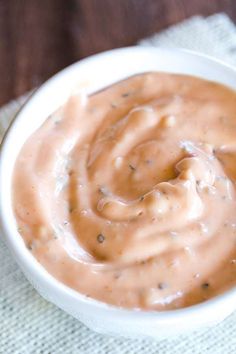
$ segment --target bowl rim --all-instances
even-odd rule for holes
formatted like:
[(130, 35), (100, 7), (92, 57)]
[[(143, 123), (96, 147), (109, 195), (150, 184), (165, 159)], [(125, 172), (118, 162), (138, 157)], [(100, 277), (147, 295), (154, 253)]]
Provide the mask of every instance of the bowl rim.
[(132, 51), (140, 52), (145, 51), (152, 51), (164, 53), (180, 53), (204, 59), (208, 63), (212, 62), (232, 71), (236, 76), (236, 68), (210, 56), (190, 50), (179, 48), (164, 48), (131, 46), (130, 47), (114, 49), (90, 56), (90, 57), (77, 61), (54, 75), (46, 81), (30, 95), (17, 113), (4, 135), (3, 139), (0, 145), (0, 221), (1, 235), (20, 267), (22, 262), (26, 268), (30, 267), (35, 276), (36, 281), (40, 281), (69, 299), (70, 298), (83, 303), (97, 309), (104, 310), (123, 319), (132, 316), (137, 319), (150, 321), (183, 321), (191, 318), (191, 320), (199, 320), (206, 316), (209, 316), (209, 313), (214, 314), (220, 307), (229, 313), (236, 309), (236, 286), (204, 302), (192, 305), (188, 307), (162, 311), (124, 308), (102, 302), (93, 298), (88, 297), (64, 284), (58, 280), (46, 270), (26, 248), (22, 238), (17, 232), (13, 233), (7, 221), (7, 213), (1, 191), (4, 186), (4, 172), (2, 166), (8, 154), (8, 147), (11, 142), (11, 135), (20, 116), (24, 115), (24, 111), (30, 101), (47, 87), (54, 79), (58, 79), (61, 75), (65, 75), (71, 70), (75, 70), (83, 63), (98, 59), (108, 55), (115, 55), (118, 53)]

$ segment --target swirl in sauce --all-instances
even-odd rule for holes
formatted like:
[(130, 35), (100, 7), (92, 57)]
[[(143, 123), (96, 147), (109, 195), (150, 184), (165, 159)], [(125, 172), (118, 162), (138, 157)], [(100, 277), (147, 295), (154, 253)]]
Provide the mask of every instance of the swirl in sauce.
[(236, 282), (236, 197), (235, 193), (236, 165), (236, 93), (222, 85), (189, 76), (160, 73), (150, 73), (134, 76), (105, 89), (83, 100), (78, 96), (72, 96), (66, 104), (50, 117), (25, 143), (16, 162), (13, 183), (13, 203), (19, 230), (26, 244), (40, 263), (59, 280), (82, 293), (105, 302), (123, 307), (164, 310), (188, 306), (205, 300), (233, 286)]

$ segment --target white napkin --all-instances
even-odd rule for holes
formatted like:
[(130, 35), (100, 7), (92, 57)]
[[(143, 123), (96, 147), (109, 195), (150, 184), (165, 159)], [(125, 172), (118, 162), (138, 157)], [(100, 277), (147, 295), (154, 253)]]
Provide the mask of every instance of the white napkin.
[[(0, 239), (0, 354), (76, 354), (80, 353), (89, 354), (103, 354), (107, 353), (118, 354), (166, 354), (219, 354), (236, 353), (236, 312), (216, 327), (175, 339), (156, 342), (111, 338), (94, 333), (79, 322), (40, 297), (24, 277)], [(184, 47), (209, 54), (236, 65), (236, 28), (225, 14), (216, 14), (205, 19), (201, 17), (194, 17), (140, 42), (139, 45), (147, 45), (175, 47)], [(0, 140), (7, 127), (17, 111), (27, 97), (25, 96), (4, 106), (0, 111)]]

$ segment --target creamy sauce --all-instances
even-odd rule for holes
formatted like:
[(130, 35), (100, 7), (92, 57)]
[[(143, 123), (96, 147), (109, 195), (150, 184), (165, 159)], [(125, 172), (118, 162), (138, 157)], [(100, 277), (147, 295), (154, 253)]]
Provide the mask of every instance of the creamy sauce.
[(150, 73), (131, 77), (89, 97), (85, 100), (77, 96), (71, 97), (68, 103), (51, 116), (25, 143), (16, 162), (13, 183), (13, 203), (19, 231), (27, 246), (40, 263), (59, 280), (89, 297), (122, 307), (164, 310), (188, 306), (208, 299), (235, 285), (236, 279), (236, 93), (222, 85), (189, 76), (160, 73)]

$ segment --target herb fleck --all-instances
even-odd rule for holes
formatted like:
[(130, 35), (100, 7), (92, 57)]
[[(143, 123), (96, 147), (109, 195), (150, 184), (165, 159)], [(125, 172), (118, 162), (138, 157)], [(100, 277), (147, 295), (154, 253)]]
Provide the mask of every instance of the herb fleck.
[(113, 103), (111, 103), (111, 107), (113, 108), (117, 108), (117, 105)]
[(144, 196), (141, 196), (140, 199), (140, 201), (143, 201), (144, 200)]
[(98, 244), (99, 243), (103, 243), (105, 241), (105, 237), (101, 232), (97, 237)]

